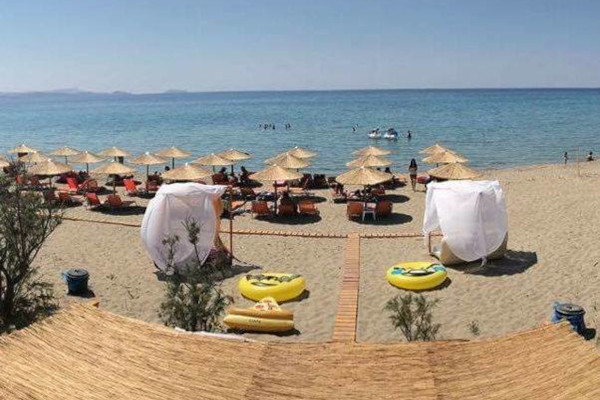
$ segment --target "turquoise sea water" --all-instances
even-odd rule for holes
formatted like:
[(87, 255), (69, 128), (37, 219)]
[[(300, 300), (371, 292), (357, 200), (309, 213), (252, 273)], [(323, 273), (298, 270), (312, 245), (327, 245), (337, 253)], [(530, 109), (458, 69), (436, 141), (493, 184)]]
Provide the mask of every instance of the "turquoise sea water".
[[(390, 158), (398, 163), (393, 169), (405, 170), (410, 157), (416, 157), (419, 150), (438, 141), (464, 154), (474, 167), (497, 168), (530, 164), (560, 162), (564, 151), (580, 147), (582, 152), (592, 150), (600, 152), (600, 89), (537, 89), (533, 90), (395, 90), (296, 92), (189, 93), (144, 95), (52, 94), (0, 95), (0, 153), (22, 142), (45, 151), (66, 145), (85, 150), (98, 151), (113, 145), (138, 153), (176, 145), (193, 152), (197, 156), (233, 147), (250, 152), (255, 156), (243, 164), (255, 170), (264, 166), (263, 160), (296, 144), (319, 151), (311, 170), (332, 174), (344, 170), (353, 150), (373, 143), (393, 151)], [(409, 129), (414, 133), (411, 142), (402, 136), (395, 142), (369, 140), (367, 133), (373, 127), (395, 127), (402, 135)], [(277, 129), (264, 131), (258, 124), (273, 123)], [(291, 124), (291, 130), (284, 129), (285, 122)]]

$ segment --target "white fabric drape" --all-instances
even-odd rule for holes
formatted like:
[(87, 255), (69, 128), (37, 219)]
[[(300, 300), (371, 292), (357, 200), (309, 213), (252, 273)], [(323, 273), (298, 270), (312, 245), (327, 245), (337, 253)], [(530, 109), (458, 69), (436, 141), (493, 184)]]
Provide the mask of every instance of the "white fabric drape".
[[(142, 240), (150, 256), (159, 268), (165, 272), (168, 262), (168, 248), (163, 244), (164, 240), (175, 235), (179, 237), (175, 250), (174, 265), (176, 269), (184, 266), (195, 257), (195, 251), (197, 251), (201, 262), (204, 262), (213, 246), (217, 227), (217, 217), (214, 209), (213, 200), (221, 196), (226, 191), (226, 186), (204, 185), (196, 183), (175, 183), (168, 185), (162, 185), (154, 198), (149, 203), (142, 222), (141, 233)], [(188, 239), (189, 235), (184, 225), (187, 221), (194, 221), (200, 226), (199, 240), (195, 249)]]
[(455, 255), (465, 261), (469, 262), (484, 258), (498, 249), (503, 242), (508, 230), (508, 220), (504, 195), (498, 181), (449, 181), (429, 183), (427, 187), (426, 206), (423, 229), (425, 235), (439, 228), (443, 233), (446, 243)]

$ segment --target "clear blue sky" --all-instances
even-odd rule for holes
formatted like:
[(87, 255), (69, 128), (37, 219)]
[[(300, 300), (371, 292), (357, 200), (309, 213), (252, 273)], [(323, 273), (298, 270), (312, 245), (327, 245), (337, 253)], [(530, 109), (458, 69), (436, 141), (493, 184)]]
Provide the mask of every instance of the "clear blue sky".
[(159, 92), (170, 88), (194, 91), (385, 88), (532, 87), (600, 87), (600, 0), (594, 0), (361, 0), (219, 0), (209, 1), (160, 0), (0, 0), (0, 91), (22, 91), (73, 88), (101, 91)]

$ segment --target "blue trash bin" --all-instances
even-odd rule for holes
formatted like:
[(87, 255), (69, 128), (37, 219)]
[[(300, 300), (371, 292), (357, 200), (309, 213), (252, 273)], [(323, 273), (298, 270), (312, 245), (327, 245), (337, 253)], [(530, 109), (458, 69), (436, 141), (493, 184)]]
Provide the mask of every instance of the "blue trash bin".
[(84, 269), (71, 269), (62, 274), (68, 286), (68, 293), (73, 295), (77, 295), (84, 294), (88, 291), (88, 287), (89, 273)]
[(564, 303), (554, 302), (554, 311), (552, 321), (556, 323), (563, 320), (567, 320), (578, 334), (582, 334), (585, 332), (586, 328), (584, 319), (585, 311), (581, 306), (575, 304), (569, 303)]

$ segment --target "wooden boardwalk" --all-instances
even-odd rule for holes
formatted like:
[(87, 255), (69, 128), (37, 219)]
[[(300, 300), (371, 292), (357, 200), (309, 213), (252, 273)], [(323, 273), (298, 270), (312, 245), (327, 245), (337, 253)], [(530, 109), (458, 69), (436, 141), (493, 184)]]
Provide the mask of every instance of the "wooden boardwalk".
[(356, 337), (360, 275), (360, 235), (352, 233), (347, 236), (344, 266), (342, 278), (342, 285), (339, 296), (337, 313), (334, 326), (333, 337), (333, 341), (355, 341)]

